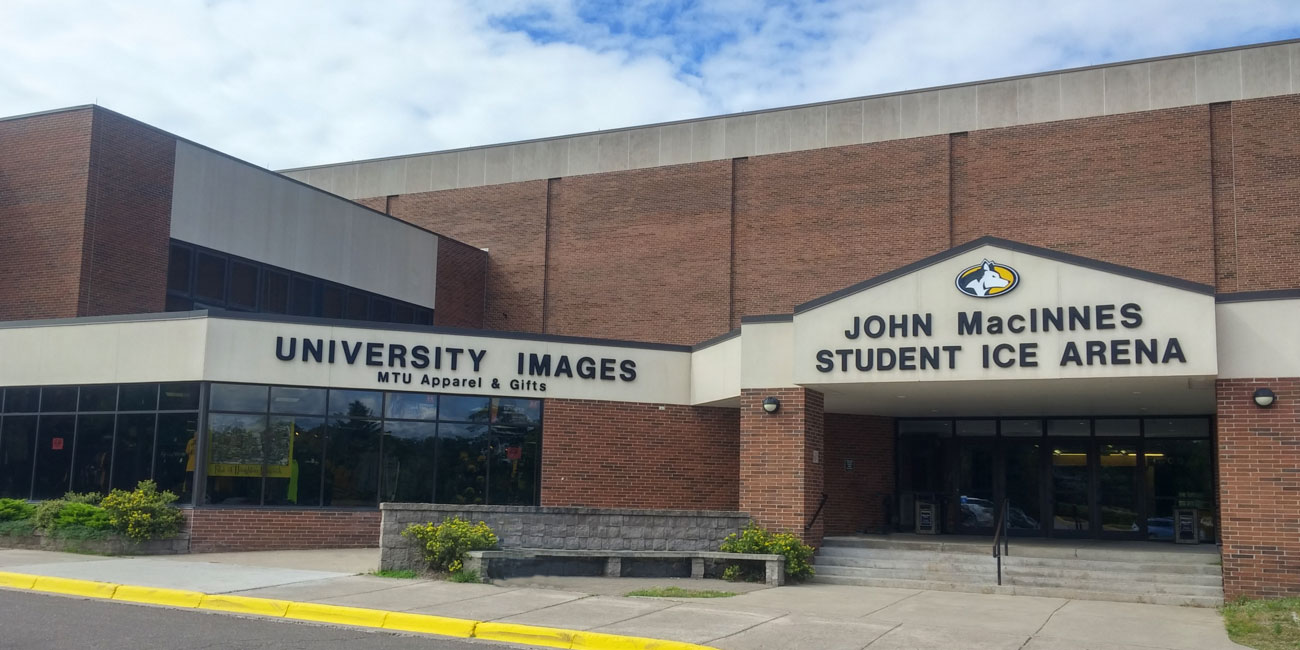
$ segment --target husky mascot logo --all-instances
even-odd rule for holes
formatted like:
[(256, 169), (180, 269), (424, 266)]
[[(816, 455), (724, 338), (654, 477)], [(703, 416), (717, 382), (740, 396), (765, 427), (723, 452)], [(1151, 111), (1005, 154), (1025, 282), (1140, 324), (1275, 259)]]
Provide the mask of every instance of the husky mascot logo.
[(989, 298), (1009, 293), (1018, 285), (1019, 275), (1015, 270), (1007, 266), (985, 259), (982, 263), (963, 270), (956, 276), (956, 287), (963, 293), (970, 296), (982, 298)]

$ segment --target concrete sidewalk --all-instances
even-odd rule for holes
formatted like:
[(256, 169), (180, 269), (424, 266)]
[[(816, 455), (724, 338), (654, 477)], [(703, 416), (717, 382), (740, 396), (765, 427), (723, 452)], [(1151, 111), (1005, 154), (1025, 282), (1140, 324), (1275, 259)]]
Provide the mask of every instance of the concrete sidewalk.
[[(203, 554), (140, 558), (112, 558), (19, 550), (0, 550), (0, 571), (347, 606), (700, 643), (725, 650), (760, 648), (881, 649), (912, 648), (1149, 650), (1153, 648), (1208, 650), (1241, 648), (1228, 640), (1219, 613), (1210, 609), (1045, 598), (826, 585), (799, 585), (773, 588), (708, 580), (623, 578), (540, 578), (508, 580), (489, 585), (383, 578), (364, 574), (377, 565), (378, 550)], [(707, 599), (628, 598), (621, 594), (649, 586), (673, 586), (743, 592), (731, 598)]]

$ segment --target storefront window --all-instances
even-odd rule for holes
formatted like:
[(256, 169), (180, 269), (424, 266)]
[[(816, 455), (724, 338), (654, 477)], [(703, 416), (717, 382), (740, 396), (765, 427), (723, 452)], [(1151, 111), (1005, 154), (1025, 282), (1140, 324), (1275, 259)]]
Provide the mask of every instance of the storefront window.
[(72, 491), (83, 493), (90, 492), (105, 494), (110, 490), (110, 473), (112, 468), (115, 416), (111, 414), (78, 415), (77, 426)]
[[(39, 421), (36, 448), (36, 459), (32, 499), (47, 499), (59, 497), (71, 489), (70, 481), (72, 466), (73, 439), (76, 431), (76, 415), (60, 415), (42, 414)], [(75, 389), (72, 404), (75, 404)]]
[(37, 416), (9, 416), (4, 417), (0, 427), (0, 497), (25, 499), (30, 496), (37, 421)]
[[(380, 435), (382, 424), (379, 420), (354, 416), (339, 418), (331, 418), (326, 442), (324, 468), (325, 475), (322, 502), (324, 506), (345, 507), (375, 506), (378, 502), (380, 459)], [(349, 410), (359, 414), (368, 412), (360, 399), (349, 402)]]

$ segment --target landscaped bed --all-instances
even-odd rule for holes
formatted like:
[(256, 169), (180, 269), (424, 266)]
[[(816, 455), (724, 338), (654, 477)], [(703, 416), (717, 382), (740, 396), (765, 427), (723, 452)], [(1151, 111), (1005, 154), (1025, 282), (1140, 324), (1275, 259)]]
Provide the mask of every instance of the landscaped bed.
[(47, 500), (36, 504), (14, 499), (0, 499), (0, 547), (103, 554), (107, 555), (184, 553), (188, 551), (188, 540), (181, 532), (184, 516), (173, 504), (178, 497), (170, 492), (158, 492), (153, 481), (142, 481), (134, 491), (113, 490), (109, 495), (66, 493), (63, 498)]

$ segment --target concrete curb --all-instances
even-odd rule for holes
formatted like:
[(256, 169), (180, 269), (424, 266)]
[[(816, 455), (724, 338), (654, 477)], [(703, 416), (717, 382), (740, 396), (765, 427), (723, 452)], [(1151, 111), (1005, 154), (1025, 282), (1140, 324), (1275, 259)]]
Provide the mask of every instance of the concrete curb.
[(353, 607), (217, 594), (5, 572), (0, 572), (0, 588), (17, 589), (89, 598), (297, 620), (462, 638), (471, 638), (552, 648), (579, 650), (713, 650), (707, 646), (689, 643), (538, 626), (482, 621)]

